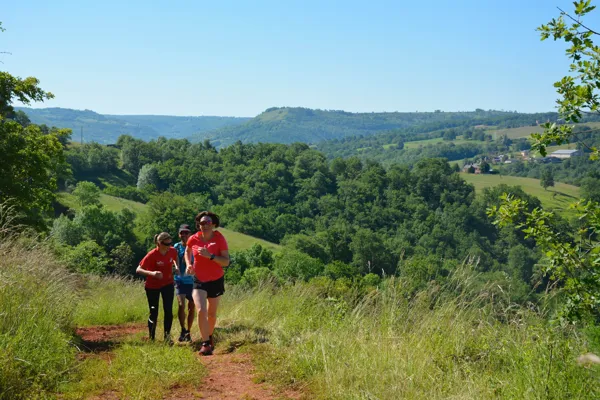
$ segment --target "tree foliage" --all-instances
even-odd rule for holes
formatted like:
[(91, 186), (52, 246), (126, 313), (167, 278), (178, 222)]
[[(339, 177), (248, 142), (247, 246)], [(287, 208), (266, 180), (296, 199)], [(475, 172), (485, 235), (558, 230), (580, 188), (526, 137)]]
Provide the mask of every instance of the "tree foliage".
[(0, 117), (5, 118), (12, 118), (14, 114), (14, 110), (12, 103), (16, 100), (24, 104), (28, 105), (32, 102), (42, 102), (54, 98), (54, 94), (42, 90), (39, 86), (39, 80), (33, 77), (22, 78), (13, 76), (9, 73), (0, 71)]
[[(504, 193), (501, 204), (489, 208), (488, 212), (499, 226), (515, 225), (525, 233), (527, 238), (533, 238), (544, 253), (543, 263), (545, 274), (559, 286), (567, 299), (561, 316), (568, 320), (598, 320), (600, 316), (600, 244), (598, 236), (600, 225), (600, 206), (597, 202), (581, 200), (573, 206), (578, 211), (579, 223), (577, 232), (571, 232), (559, 224), (555, 215), (538, 207), (531, 210), (527, 201)], [(581, 19), (595, 9), (590, 0), (574, 1), (574, 17), (561, 10), (560, 17), (539, 28), (542, 40), (552, 37), (556, 40), (564, 40), (569, 46), (565, 54), (571, 59), (570, 74), (554, 84), (560, 96), (557, 101), (561, 115), (569, 122), (579, 122), (585, 113), (600, 113), (600, 102), (597, 91), (600, 86), (600, 50), (591, 39), (598, 33), (585, 25)], [(545, 124), (546, 130), (543, 134), (533, 134), (534, 146), (544, 155), (546, 146), (553, 143), (561, 144), (571, 139), (573, 132), (572, 126), (549, 124)], [(545, 188), (554, 182), (550, 170), (546, 169), (542, 177), (542, 184)], [(598, 159), (598, 149), (590, 146), (591, 159)]]
[[(584, 115), (600, 113), (599, 81), (600, 71), (600, 48), (594, 44), (593, 37), (599, 35), (598, 31), (589, 28), (584, 22), (584, 18), (597, 7), (591, 5), (591, 0), (579, 0), (574, 2), (573, 15), (562, 10), (558, 18), (553, 18), (549, 23), (541, 25), (538, 29), (542, 40), (552, 39), (564, 41), (568, 46), (565, 54), (571, 61), (568, 74), (554, 84), (559, 95), (557, 102), (560, 115), (568, 123), (576, 123), (582, 120)], [(559, 144), (568, 143), (574, 134), (572, 125), (547, 122), (543, 125), (545, 129), (544, 134), (532, 134), (533, 144), (532, 148), (539, 150), (542, 155), (546, 155), (546, 147), (554, 143)], [(596, 146), (590, 148), (592, 159), (597, 159), (599, 154)]]
[(35, 124), (24, 127), (14, 121), (4, 120), (0, 117), (0, 153), (3, 157), (3, 161), (0, 165), (0, 201), (13, 201), (19, 212), (23, 214), (27, 223), (40, 227), (44, 227), (43, 217), (49, 213), (59, 179), (69, 171), (64, 157), (62, 146), (57, 136), (52, 133), (44, 134)]

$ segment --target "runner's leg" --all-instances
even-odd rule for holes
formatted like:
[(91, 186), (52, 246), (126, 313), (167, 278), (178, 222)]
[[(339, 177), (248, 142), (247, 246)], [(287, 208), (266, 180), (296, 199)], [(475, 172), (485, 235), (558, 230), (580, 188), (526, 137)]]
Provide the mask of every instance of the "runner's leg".
[(194, 320), (195, 316), (195, 305), (192, 297), (190, 301), (190, 299), (188, 299), (188, 305), (187, 326), (187, 330), (190, 331), (193, 325)]
[(173, 309), (174, 291), (174, 287), (172, 284), (161, 288), (161, 292), (163, 301), (164, 321), (164, 332), (165, 336), (170, 335), (173, 318), (173, 314), (172, 307)]
[(160, 289), (150, 289), (146, 288), (146, 294), (148, 302), (149, 310), (148, 326), (149, 332), (149, 338), (154, 341), (158, 317), (158, 310), (160, 294)]
[(182, 331), (186, 330), (185, 325), (185, 310), (186, 296), (184, 295), (179, 294), (178, 296), (177, 294), (178, 308), (178, 318), (181, 328)]
[(207, 303), (207, 293), (205, 290), (195, 289), (193, 291), (193, 296), (195, 304), (197, 311), (198, 324), (202, 339), (203, 342), (209, 340), (210, 328), (208, 320)]
[(208, 298), (208, 315), (209, 331), (209, 335), (212, 335), (214, 331), (214, 328), (216, 324), (217, 316), (217, 311), (220, 297), (215, 297), (217, 298)]

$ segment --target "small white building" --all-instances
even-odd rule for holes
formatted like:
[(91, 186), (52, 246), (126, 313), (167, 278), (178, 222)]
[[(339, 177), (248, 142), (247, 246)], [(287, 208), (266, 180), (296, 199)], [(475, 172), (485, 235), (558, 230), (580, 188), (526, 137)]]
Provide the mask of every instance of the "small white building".
[(549, 157), (554, 157), (562, 159), (565, 159), (582, 155), (582, 152), (579, 150), (571, 150), (565, 149), (563, 150), (557, 150), (550, 154)]

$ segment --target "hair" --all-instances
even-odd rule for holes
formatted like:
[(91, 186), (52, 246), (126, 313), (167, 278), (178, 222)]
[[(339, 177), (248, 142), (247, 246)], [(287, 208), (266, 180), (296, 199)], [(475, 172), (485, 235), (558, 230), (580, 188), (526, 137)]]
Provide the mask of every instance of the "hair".
[(214, 227), (217, 228), (219, 227), (219, 218), (215, 213), (208, 211), (203, 211), (198, 214), (195, 218), (196, 229), (200, 231), (200, 221), (202, 217), (207, 216), (211, 218)]
[(163, 241), (168, 239), (172, 239), (169, 233), (165, 232), (161, 232), (163, 233), (157, 234), (154, 237), (154, 244), (158, 246), (160, 242), (164, 242)]

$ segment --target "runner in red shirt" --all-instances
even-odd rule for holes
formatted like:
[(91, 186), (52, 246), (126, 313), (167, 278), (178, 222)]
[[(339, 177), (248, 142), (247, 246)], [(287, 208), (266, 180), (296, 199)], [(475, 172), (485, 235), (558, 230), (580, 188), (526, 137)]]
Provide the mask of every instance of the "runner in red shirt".
[(224, 272), (223, 267), (229, 266), (229, 255), (227, 242), (221, 233), (213, 229), (220, 227), (218, 215), (208, 211), (203, 211), (195, 217), (197, 232), (188, 239), (185, 256), (188, 274), (194, 274), (194, 289), (192, 294), (197, 310), (198, 323), (202, 339), (201, 355), (211, 355), (214, 347), (213, 333), (216, 321), (219, 298), (224, 292)]
[(137, 273), (146, 277), (145, 289), (150, 313), (148, 321), (149, 336), (151, 340), (155, 340), (155, 333), (158, 317), (158, 309), (160, 296), (162, 296), (163, 302), (164, 320), (163, 324), (164, 328), (164, 338), (167, 343), (172, 344), (170, 333), (173, 317), (172, 307), (174, 298), (174, 288), (173, 267), (174, 263), (178, 268), (178, 253), (172, 246), (172, 238), (168, 233), (163, 232), (154, 236), (156, 248), (150, 251), (142, 260), (136, 270)]

